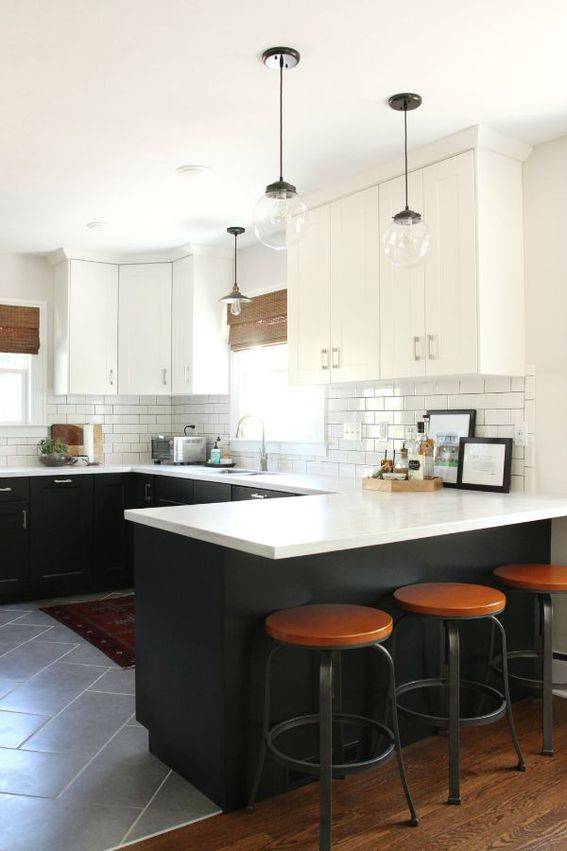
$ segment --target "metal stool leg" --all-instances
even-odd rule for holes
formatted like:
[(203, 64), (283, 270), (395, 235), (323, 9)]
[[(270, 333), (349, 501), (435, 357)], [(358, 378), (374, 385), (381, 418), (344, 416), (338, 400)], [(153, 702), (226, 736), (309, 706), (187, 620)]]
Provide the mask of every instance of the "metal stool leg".
[(554, 755), (552, 734), (553, 720), (553, 675), (552, 671), (553, 665), (553, 637), (552, 633), (553, 617), (553, 609), (551, 595), (542, 593), (541, 598), (543, 622), (543, 679), (542, 708), (543, 740), (542, 755)]
[(386, 648), (380, 644), (375, 644), (375, 649), (382, 653), (387, 661), (389, 669), (389, 698), (391, 707), (392, 721), (392, 729), (394, 737), (395, 748), (401, 783), (410, 813), (410, 819), (412, 827), (419, 825), (419, 820), (408, 785), (404, 765), (400, 738), (396, 698), (395, 668), (392, 657)]
[[(334, 701), (335, 713), (342, 713), (342, 666), (341, 651), (336, 651), (333, 656)], [(345, 760), (343, 724), (336, 724), (333, 728), (333, 762), (337, 764), (343, 764)], [(337, 775), (337, 779), (344, 779), (346, 775)]]
[(331, 851), (332, 801), (332, 763), (333, 741), (333, 652), (324, 649), (321, 654), (319, 681), (319, 708), (320, 722), (319, 726), (320, 746), (320, 820), (319, 847), (320, 851)]
[(246, 809), (248, 813), (253, 813), (256, 798), (264, 766), (266, 754), (266, 740), (269, 729), (270, 718), (271, 678), (271, 667), (273, 658), (275, 654), (281, 647), (277, 644), (270, 652), (267, 658), (265, 666), (264, 705), (262, 731), (262, 736), (256, 772), (254, 781)]
[(506, 710), (508, 723), (518, 760), (518, 770), (522, 771), (526, 771), (525, 761), (517, 735), (514, 722), (509, 688), (508, 667), (508, 655), (506, 633), (503, 625), (497, 617), (492, 616), (493, 628), (499, 628), (501, 639), (502, 661), (502, 676), (504, 697), (506, 702)]
[(459, 630), (455, 621), (445, 621), (448, 647), (448, 667), (449, 709), (448, 717), (449, 725), (449, 793), (448, 804), (461, 804), (460, 789), (460, 662)]

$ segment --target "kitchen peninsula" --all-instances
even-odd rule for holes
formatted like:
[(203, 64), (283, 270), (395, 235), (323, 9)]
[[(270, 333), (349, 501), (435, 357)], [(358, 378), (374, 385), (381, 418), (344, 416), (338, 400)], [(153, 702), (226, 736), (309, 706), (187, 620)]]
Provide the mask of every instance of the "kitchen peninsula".
[[(523, 494), (490, 494), (446, 489), (434, 494), (388, 494), (367, 492), (338, 483), (322, 494), (319, 484), (305, 497), (129, 510), (124, 515), (134, 526), (137, 650), (136, 718), (150, 731), (150, 749), (227, 811), (244, 805), (260, 738), (264, 664), (268, 643), (263, 633), (263, 618), (276, 609), (308, 603), (333, 602), (375, 605), (395, 613), (390, 593), (397, 587), (413, 582), (446, 580), (491, 583), (491, 570), (505, 562), (550, 562), (551, 518), (567, 516), (567, 499)], [(273, 720), (304, 713), (309, 684), (315, 702), (315, 678), (308, 654), (293, 649), (281, 654), (274, 669)], [(417, 679), (437, 671), (439, 660), (438, 630), (417, 620), (403, 625), (397, 647), (398, 679)], [(344, 662), (344, 700), (353, 710), (381, 711), (379, 701), (365, 683), (383, 676), (363, 651), (353, 651)], [(489, 634), (485, 625), (470, 621), (463, 631), (464, 675), (484, 680)], [(504, 615), (511, 647), (529, 643), (533, 617), (526, 599), (514, 594)], [(265, 796), (289, 789), (305, 780), (269, 763), (261, 792)], [(293, 476), (261, 476), (261, 488), (294, 491)], [(428, 727), (405, 723), (403, 733), (406, 742), (431, 734)], [(299, 493), (309, 493), (305, 479), (298, 486)]]

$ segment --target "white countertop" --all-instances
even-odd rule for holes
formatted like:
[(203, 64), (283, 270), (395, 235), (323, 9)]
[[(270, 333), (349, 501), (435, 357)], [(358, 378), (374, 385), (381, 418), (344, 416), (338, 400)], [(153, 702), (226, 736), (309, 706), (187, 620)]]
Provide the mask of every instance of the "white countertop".
[[(321, 495), (252, 501), (130, 510), (125, 512), (126, 519), (151, 527), (273, 559), (278, 559), (378, 545), (567, 516), (567, 497), (520, 494), (497, 494), (445, 489), (432, 493), (386, 493), (363, 491), (360, 482), (349, 481), (349, 490)], [(261, 477), (253, 477), (258, 487), (265, 487)], [(343, 480), (333, 480), (340, 488)], [(286, 489), (294, 490), (290, 482)]]

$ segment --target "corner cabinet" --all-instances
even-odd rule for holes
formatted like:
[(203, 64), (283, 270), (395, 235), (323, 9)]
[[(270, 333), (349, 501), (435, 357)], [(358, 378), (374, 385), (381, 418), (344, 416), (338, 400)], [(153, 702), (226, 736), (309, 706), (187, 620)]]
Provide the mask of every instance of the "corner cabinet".
[(56, 266), (54, 272), (54, 390), (56, 394), (93, 394), (116, 395), (118, 381), (117, 358), (118, 318), (118, 268), (117, 264), (76, 260), (66, 260)]
[(231, 290), (233, 263), (229, 260), (213, 256), (195, 254), (172, 262), (172, 393), (176, 395), (191, 394), (225, 394), (229, 392), (229, 355), (227, 339), (226, 307), (218, 301)]
[(288, 331), (290, 378), (292, 384), (317, 384), (374, 379), (379, 376), (379, 240), (378, 187), (372, 188), (310, 211), (306, 234), (298, 243), (288, 248)]
[(118, 350), (118, 384), (120, 394), (171, 395), (171, 333), (172, 277), (171, 262), (125, 265), (120, 265), (119, 272)]

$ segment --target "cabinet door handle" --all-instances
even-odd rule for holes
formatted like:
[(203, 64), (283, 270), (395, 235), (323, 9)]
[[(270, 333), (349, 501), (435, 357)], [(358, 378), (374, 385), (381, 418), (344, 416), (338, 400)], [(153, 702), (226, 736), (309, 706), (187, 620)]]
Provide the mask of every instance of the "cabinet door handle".
[(253, 499), (265, 499), (267, 498), (265, 494), (257, 493), (258, 492), (254, 492), (250, 494), (250, 498)]
[(145, 483), (145, 502), (147, 503), (151, 503), (151, 483), (147, 482), (149, 483)]
[(2, 487), (1, 489), (0, 487), (0, 492), (12, 492), (12, 487)]
[(438, 351), (434, 354), (433, 348), (433, 344), (436, 338), (435, 335), (427, 334), (427, 355), (429, 360), (435, 360), (438, 356)]
[(53, 482), (57, 484), (70, 483), (72, 483), (72, 479), (68, 478), (64, 479), (54, 479)]
[(167, 385), (167, 369), (165, 368), (163, 369), (162, 370), (162, 381), (163, 385)]
[(112, 386), (114, 383), (114, 369), (111, 368), (109, 371), (109, 384)]
[(322, 350), (321, 348), (321, 353), (322, 369), (324, 370), (328, 370), (329, 368), (328, 349), (324, 348)]
[(189, 383), (190, 379), (190, 368), (188, 364), (186, 367), (185, 365), (185, 383)]
[(421, 361), (421, 338), (418, 336), (413, 336), (413, 361)]
[(22, 509), (22, 528), (27, 531), (27, 511), (26, 509)]
[(332, 347), (332, 368), (336, 369), (340, 368), (340, 348), (336, 347)]

